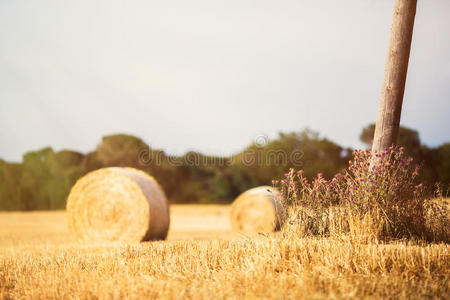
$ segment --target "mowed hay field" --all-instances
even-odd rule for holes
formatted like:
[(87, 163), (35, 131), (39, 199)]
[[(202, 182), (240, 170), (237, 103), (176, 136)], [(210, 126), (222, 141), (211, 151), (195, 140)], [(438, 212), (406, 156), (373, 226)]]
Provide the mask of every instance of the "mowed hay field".
[(124, 245), (104, 244), (81, 244), (73, 242), (68, 232), (64, 212), (0, 213), (0, 299), (53, 299), (57, 298), (84, 299), (119, 299), (126, 298), (139, 299), (258, 299), (379, 298), (405, 299), (418, 298), (450, 299), (450, 246), (446, 244), (415, 245), (400, 242), (386, 245), (366, 244), (354, 242), (344, 239), (336, 240), (325, 238), (282, 238), (281, 234), (265, 235), (251, 235), (232, 232), (229, 217), (229, 206), (189, 205), (172, 205), (171, 210), (171, 227), (167, 241)]

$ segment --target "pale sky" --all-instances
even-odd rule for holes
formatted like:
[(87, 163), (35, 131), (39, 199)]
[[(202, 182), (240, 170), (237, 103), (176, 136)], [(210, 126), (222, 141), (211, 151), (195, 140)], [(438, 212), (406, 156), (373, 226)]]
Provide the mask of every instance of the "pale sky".
[[(121, 1), (54, 1), (0, 0), (0, 158), (17, 162), (26, 151), (51, 146), (56, 150), (69, 149), (86, 152), (94, 149), (104, 134), (125, 133), (136, 135), (154, 147), (177, 155), (195, 149), (209, 154), (226, 155), (240, 151), (262, 133), (274, 138), (278, 132), (299, 131), (308, 127), (344, 146), (360, 147), (359, 136), (362, 128), (376, 119), (389, 37), (394, 0), (289, 0), (266, 1), (261, 0)], [(424, 143), (433, 146), (450, 141), (450, 0), (419, 0), (401, 124), (419, 130)]]

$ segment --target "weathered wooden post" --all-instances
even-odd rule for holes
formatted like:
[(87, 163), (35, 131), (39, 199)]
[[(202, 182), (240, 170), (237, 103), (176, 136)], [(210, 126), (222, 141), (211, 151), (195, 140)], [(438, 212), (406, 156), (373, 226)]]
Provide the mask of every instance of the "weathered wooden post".
[(404, 93), (413, 31), (415, 16), (416, 12), (417, 0), (395, 0), (395, 5), (392, 25), (391, 30), (389, 47), (381, 96), (372, 149), (373, 159), (372, 157), (371, 166), (377, 163), (379, 159), (374, 155), (383, 151), (395, 143), (397, 138), (399, 128), (403, 97)]

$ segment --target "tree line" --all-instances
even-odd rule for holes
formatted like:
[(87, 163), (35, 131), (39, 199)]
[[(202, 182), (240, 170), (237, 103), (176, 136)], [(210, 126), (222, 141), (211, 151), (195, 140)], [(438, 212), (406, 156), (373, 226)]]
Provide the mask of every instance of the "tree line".
[[(84, 154), (70, 150), (56, 151), (49, 147), (34, 151), (26, 152), (21, 163), (11, 163), (0, 159), (0, 210), (44, 210), (65, 208), (65, 202), (71, 188), (79, 178), (91, 171), (105, 167), (115, 166), (136, 168), (144, 171), (155, 177), (172, 203), (229, 203), (242, 192), (250, 188), (261, 185), (270, 185), (273, 179), (282, 178), (289, 168), (303, 169), (305, 177), (311, 179), (318, 173), (322, 173), (325, 178), (330, 178), (344, 168), (351, 157), (352, 149), (342, 147), (310, 130), (305, 130), (300, 132), (280, 133), (275, 140), (256, 141), (237, 154), (227, 157), (210, 156), (195, 152), (189, 152), (181, 156), (171, 156), (161, 150), (151, 148), (142, 140), (134, 136), (121, 134), (105, 136), (94, 151)], [(445, 185), (450, 184), (450, 142), (435, 148), (431, 148), (421, 143), (418, 132), (401, 126), (398, 139), (398, 144), (405, 147), (416, 162), (423, 165), (424, 181), (429, 183), (440, 182)], [(373, 137), (374, 125), (370, 125), (362, 130), (360, 138), (369, 148)]]

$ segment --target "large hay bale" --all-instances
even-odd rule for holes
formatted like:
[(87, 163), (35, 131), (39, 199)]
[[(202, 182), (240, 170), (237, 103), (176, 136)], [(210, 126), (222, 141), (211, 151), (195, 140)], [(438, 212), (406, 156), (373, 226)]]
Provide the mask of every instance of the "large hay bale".
[(231, 206), (231, 218), (232, 228), (238, 231), (251, 232), (255, 233), (260, 232), (271, 232), (280, 229), (284, 221), (284, 210), (280, 202), (279, 192), (275, 189), (269, 186), (260, 186), (247, 191), (238, 196)]
[(144, 172), (130, 168), (111, 167), (97, 170), (89, 173), (77, 181), (70, 192), (67, 203), (67, 209), (69, 229), (79, 240), (95, 242), (105, 241), (110, 242), (130, 242), (165, 239), (169, 228), (169, 207), (167, 199), (163, 191), (155, 179)]

